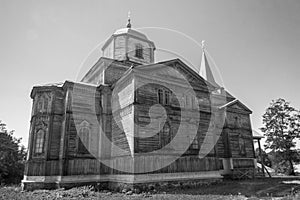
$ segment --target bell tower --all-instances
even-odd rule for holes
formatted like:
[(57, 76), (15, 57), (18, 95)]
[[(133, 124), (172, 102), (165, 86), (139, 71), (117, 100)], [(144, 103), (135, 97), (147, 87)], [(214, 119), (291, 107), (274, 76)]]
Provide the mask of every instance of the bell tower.
[(128, 17), (128, 21), (126, 27), (116, 30), (114, 34), (106, 41), (102, 48), (103, 57), (111, 58), (117, 60), (121, 61), (125, 61), (125, 60), (134, 62), (140, 64), (147, 64), (154, 63), (154, 55), (155, 47), (154, 42), (148, 39), (146, 35), (132, 28), (130, 17)]

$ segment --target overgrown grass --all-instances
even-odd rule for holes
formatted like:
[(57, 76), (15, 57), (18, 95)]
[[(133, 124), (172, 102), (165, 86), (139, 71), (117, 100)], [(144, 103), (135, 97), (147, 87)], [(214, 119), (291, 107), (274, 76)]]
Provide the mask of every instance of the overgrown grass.
[(106, 190), (99, 191), (92, 186), (86, 186), (74, 188), (67, 190), (63, 189), (51, 190), (22, 191), (20, 186), (2, 186), (0, 189), (0, 199), (6, 200), (11, 199), (21, 200), (26, 199), (30, 200), (49, 199), (94, 199), (108, 200), (139, 199), (147, 199), (152, 200), (156, 199), (173, 200), (197, 199), (198, 200), (256, 200), (260, 199), (271, 200), (277, 199), (284, 200), (296, 200), (300, 199), (299, 191), (300, 193), (300, 186), (296, 184), (283, 184), (281, 179), (259, 179), (255, 180), (233, 181), (225, 181), (221, 183), (194, 187), (187, 187), (167, 188), (161, 189), (157, 188), (150, 191), (144, 192), (140, 191), (137, 195), (134, 191), (113, 192)]

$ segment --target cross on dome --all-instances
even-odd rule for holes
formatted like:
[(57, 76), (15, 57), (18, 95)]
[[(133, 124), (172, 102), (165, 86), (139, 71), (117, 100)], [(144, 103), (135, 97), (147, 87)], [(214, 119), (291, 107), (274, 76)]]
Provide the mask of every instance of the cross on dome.
[(130, 10), (128, 13), (128, 22), (126, 26), (127, 28), (131, 28), (131, 23), (130, 14)]

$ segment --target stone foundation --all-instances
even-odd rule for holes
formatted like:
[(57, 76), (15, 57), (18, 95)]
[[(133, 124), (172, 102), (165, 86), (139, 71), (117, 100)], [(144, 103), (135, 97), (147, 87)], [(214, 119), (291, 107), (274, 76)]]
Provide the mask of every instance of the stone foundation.
[(198, 185), (205, 184), (222, 181), (222, 177), (218, 171), (211, 171), (207, 172), (198, 172), (176, 173), (148, 174), (126, 175), (105, 175), (101, 176), (99, 175), (77, 176), (62, 176), (64, 177), (56, 176), (41, 177), (39, 176), (24, 176), (24, 180), (22, 180), (22, 186), (23, 190), (50, 189), (55, 189), (62, 188), (69, 189), (69, 188), (87, 185), (92, 185), (100, 190), (107, 189), (120, 192), (125, 189), (126, 190), (134, 190), (136, 189), (144, 191), (150, 190), (156, 188), (170, 187), (174, 187), (186, 185)]

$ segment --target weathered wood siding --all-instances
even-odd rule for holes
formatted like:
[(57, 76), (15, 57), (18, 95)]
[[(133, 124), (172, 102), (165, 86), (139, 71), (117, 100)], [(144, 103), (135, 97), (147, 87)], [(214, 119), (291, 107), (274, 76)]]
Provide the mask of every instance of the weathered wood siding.
[(237, 159), (233, 159), (233, 167), (236, 168), (252, 168), (256, 167), (254, 165), (254, 161), (255, 160), (246, 158), (242, 159), (244, 158), (240, 159), (236, 158)]
[(60, 144), (62, 123), (64, 112), (64, 100), (65, 94), (61, 87), (59, 90), (54, 91), (52, 106), (51, 113), (52, 113), (50, 126), (49, 131), (49, 142), (48, 140), (49, 146), (48, 150), (49, 148), (48, 158), (52, 160), (53, 159), (57, 159), (59, 158)]
[(99, 118), (101, 111), (100, 107), (101, 103), (99, 90), (95, 87), (86, 85), (76, 84), (70, 88), (72, 88), (69, 97), (67, 108), (67, 114), (69, 114), (68, 121), (68, 126), (66, 131), (67, 139), (67, 155), (72, 157), (83, 156), (77, 153), (77, 144), (79, 139), (78, 132), (80, 128), (80, 124), (85, 121), (88, 125), (89, 131), (89, 139), (88, 144), (85, 144), (85, 146), (90, 153), (84, 156), (97, 156), (99, 148), (99, 132), (100, 125)]
[(128, 68), (127, 67), (117, 66), (112, 66), (114, 65), (110, 66), (104, 71), (104, 84), (112, 85), (113, 84), (120, 79)]
[(114, 45), (114, 59), (119, 60), (126, 60), (126, 37), (125, 35), (123, 36), (119, 36), (115, 38)]
[(218, 150), (220, 157), (247, 158), (254, 158), (255, 154), (254, 153), (254, 149), (253, 142), (251, 125), (250, 118), (249, 114), (240, 112), (242, 111), (235, 110), (235, 113), (230, 107), (226, 113), (226, 120), (221, 137), (219, 138), (218, 145)]
[(103, 52), (103, 56), (105, 57), (114, 59), (114, 40), (111, 40), (111, 41), (106, 47)]
[[(191, 135), (194, 127), (196, 128), (198, 141), (199, 145), (199, 149), (193, 149), (189, 148), (185, 154), (198, 154), (201, 147), (204, 141), (204, 138), (207, 137), (207, 132), (211, 116), (210, 109), (207, 105), (208, 98), (208, 94), (203, 91), (196, 91), (196, 98), (186, 92), (188, 90), (184, 87), (175, 86), (179, 92), (180, 90), (182, 95), (178, 98), (167, 88), (161, 84), (156, 80), (157, 84), (145, 84), (141, 78), (137, 78), (135, 81), (139, 81), (139, 84), (144, 86), (138, 88), (135, 93), (136, 94), (135, 113), (135, 122), (138, 126), (137, 134), (150, 135), (151, 133), (151, 137), (141, 138), (136, 138), (137, 142), (137, 152), (151, 152), (162, 148), (160, 142), (159, 131), (163, 128), (159, 126), (159, 119), (162, 117), (159, 109), (155, 111), (152, 106), (158, 103), (158, 90), (161, 89), (166, 90), (170, 92), (170, 101), (169, 105), (163, 105), (167, 116), (167, 122), (171, 128), (170, 132), (171, 136), (171, 140), (177, 134), (179, 125), (183, 127), (185, 134), (182, 139), (182, 143), (178, 144), (185, 148), (186, 138), (189, 138), (191, 142), (194, 138)], [(195, 124), (194, 117), (196, 113), (200, 114), (199, 124)], [(209, 151), (209, 155), (215, 155), (213, 144), (211, 144), (212, 149)], [(195, 101), (201, 102), (203, 102), (197, 109), (196, 106)], [(185, 116), (181, 116), (184, 108), (185, 113), (190, 113)], [(152, 113), (153, 117), (148, 115), (151, 108)], [(207, 99), (207, 101), (203, 101), (202, 99)], [(210, 142), (212, 140), (206, 140)]]
[[(130, 37), (128, 37), (127, 54), (130, 60), (140, 63), (148, 64), (154, 62), (153, 56), (152, 54), (153, 50), (151, 46), (148, 42), (144, 41), (142, 41), (139, 39), (134, 38)], [(141, 46), (143, 50), (143, 58), (139, 58), (135, 56), (136, 52), (136, 45), (141, 45)]]
[(31, 176), (46, 176), (55, 175), (59, 175), (59, 161), (57, 160), (51, 160), (47, 161), (43, 160), (30, 160), (26, 162), (24, 175)]

